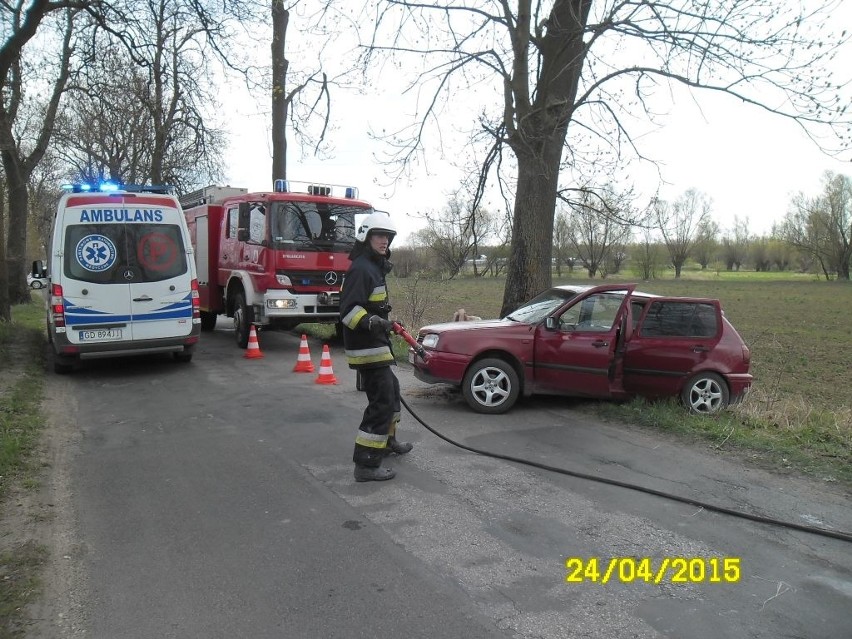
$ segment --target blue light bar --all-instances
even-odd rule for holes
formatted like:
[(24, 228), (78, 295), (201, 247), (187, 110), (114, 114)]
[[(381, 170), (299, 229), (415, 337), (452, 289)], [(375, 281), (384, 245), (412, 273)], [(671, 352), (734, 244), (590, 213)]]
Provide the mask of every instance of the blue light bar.
[(355, 187), (346, 187), (345, 192), (345, 197), (348, 199), (358, 199), (358, 189)]
[(90, 192), (114, 193), (118, 192), (174, 194), (174, 187), (170, 185), (140, 185), (120, 184), (110, 181), (105, 181), (95, 185), (88, 183), (77, 183), (65, 184), (61, 186), (62, 190), (73, 193)]
[(281, 179), (276, 179), (274, 182), (274, 192), (281, 192), (285, 193), (289, 192), (289, 184), (287, 180)]

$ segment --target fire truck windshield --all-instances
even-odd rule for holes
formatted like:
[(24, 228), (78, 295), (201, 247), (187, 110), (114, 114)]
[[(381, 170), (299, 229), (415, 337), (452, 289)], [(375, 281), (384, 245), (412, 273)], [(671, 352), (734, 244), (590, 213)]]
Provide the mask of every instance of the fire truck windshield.
[(271, 207), (271, 214), (269, 222), (272, 247), (278, 249), (296, 249), (306, 250), (348, 252), (355, 241), (356, 216), (360, 217), (372, 213), (374, 210), (344, 205), (308, 202), (274, 202)]

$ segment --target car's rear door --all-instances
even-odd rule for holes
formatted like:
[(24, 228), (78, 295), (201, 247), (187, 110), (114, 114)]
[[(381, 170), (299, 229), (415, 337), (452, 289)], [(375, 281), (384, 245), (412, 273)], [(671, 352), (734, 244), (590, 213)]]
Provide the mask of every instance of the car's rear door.
[(690, 298), (653, 298), (648, 301), (635, 329), (625, 347), (623, 366), (624, 387), (627, 392), (652, 396), (668, 396), (677, 394), (688, 376), (699, 370), (706, 368), (706, 362), (720, 338), (722, 329), (721, 306), (719, 300)]
[(543, 323), (536, 327), (534, 357), (534, 385), (537, 392), (545, 392), (594, 397), (609, 397), (615, 388), (620, 388), (620, 380), (615, 380), (615, 367), (616, 349), (629, 296), (634, 286), (610, 285), (596, 288), (576, 298), (552, 315), (552, 328)]

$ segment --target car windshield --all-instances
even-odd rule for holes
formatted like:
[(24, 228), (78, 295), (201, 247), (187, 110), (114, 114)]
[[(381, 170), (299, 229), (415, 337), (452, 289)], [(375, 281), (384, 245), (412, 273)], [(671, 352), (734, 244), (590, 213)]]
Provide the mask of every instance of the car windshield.
[(349, 251), (355, 242), (356, 215), (361, 216), (372, 213), (372, 209), (367, 209), (350, 206), (324, 203), (304, 202), (277, 202), (272, 205), (271, 210), (270, 228), (273, 248), (279, 249), (324, 250)]
[(537, 296), (504, 318), (514, 321), (530, 323), (536, 323), (541, 321), (555, 310), (578, 295), (576, 291), (554, 288), (546, 291)]

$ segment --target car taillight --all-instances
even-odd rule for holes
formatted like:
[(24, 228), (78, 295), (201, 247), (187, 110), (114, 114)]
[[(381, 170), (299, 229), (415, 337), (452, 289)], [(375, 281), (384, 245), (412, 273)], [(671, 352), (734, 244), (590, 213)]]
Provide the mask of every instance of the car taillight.
[(61, 285), (56, 284), (52, 284), (51, 287), (50, 305), (52, 316), (52, 320), (55, 327), (66, 327), (63, 300), (63, 293)]
[(193, 319), (200, 319), (200, 303), (198, 281), (196, 278), (191, 281), (191, 293), (192, 305)]

